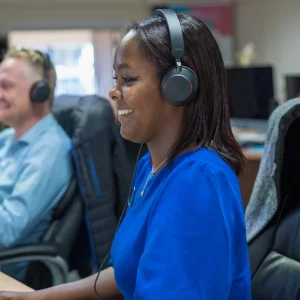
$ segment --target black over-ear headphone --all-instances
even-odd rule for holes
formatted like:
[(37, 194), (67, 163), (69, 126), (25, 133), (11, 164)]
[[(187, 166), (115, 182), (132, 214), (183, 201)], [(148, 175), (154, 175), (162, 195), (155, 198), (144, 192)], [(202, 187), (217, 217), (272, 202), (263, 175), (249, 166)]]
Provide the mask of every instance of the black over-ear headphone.
[(48, 100), (51, 90), (48, 82), (49, 78), (49, 72), (51, 69), (52, 65), (49, 57), (48, 54), (43, 53), (39, 51), (35, 50), (35, 52), (39, 54), (42, 57), (43, 61), (43, 80), (38, 81), (33, 84), (30, 90), (30, 98), (32, 102), (37, 103), (42, 103)]
[(197, 76), (193, 70), (181, 64), (181, 58), (184, 54), (184, 43), (183, 36), (180, 23), (178, 18), (176, 14), (173, 10), (169, 9), (158, 9), (154, 11), (154, 15), (160, 16), (166, 20), (168, 27), (170, 36), (172, 53), (176, 61), (176, 65), (167, 71), (164, 75), (161, 82), (161, 91), (163, 96), (167, 102), (174, 106), (183, 106), (190, 102), (195, 96), (197, 92), (198, 86), (198, 81)]

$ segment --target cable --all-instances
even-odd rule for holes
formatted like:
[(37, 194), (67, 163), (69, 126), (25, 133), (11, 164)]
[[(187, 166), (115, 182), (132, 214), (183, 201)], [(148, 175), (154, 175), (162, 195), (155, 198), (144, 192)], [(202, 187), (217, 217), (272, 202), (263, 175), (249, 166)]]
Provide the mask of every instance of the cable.
[[(125, 214), (131, 194), (131, 192), (135, 176), (136, 171), (140, 157), (143, 145), (144, 144), (141, 144), (137, 157), (133, 174), (130, 186), (128, 197), (123, 209), (116, 228), (115, 234), (116, 234), (125, 215)], [(111, 253), (111, 251), (109, 251), (104, 259), (101, 264), (96, 278), (94, 284), (94, 291), (97, 296), (100, 300), (106, 299), (110, 299), (101, 297), (97, 291), (97, 282), (102, 269), (105, 263), (109, 257)]]

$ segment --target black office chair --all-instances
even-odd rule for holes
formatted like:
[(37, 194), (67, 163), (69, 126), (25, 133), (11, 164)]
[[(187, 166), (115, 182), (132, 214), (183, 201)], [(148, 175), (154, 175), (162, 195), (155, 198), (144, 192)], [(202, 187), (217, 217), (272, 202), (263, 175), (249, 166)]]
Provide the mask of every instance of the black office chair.
[(280, 183), (277, 189), (278, 201), (278, 209), (276, 213), (261, 233), (254, 238), (249, 244), (249, 256), (251, 265), (252, 283), (252, 300), (295, 300), (300, 299), (300, 193), (300, 102), (295, 107), (292, 116), (294, 120), (286, 132), (284, 143), (282, 161), (282, 167), (280, 177)]
[(20, 261), (30, 261), (25, 283), (35, 289), (39, 289), (66, 282), (69, 271), (73, 269), (79, 270), (79, 274), (84, 278), (97, 270), (110, 248), (118, 220), (127, 197), (132, 173), (118, 128), (115, 123), (112, 110), (108, 101), (93, 95), (84, 97), (63, 95), (55, 100), (53, 112), (58, 121), (72, 140), (73, 144), (72, 154), (75, 172), (68, 190), (60, 201), (54, 212), (52, 221), (40, 244), (14, 247), (0, 252), (0, 265)]
[[(53, 213), (52, 220), (48, 227), (39, 244), (35, 244), (18, 246), (0, 251), (0, 265), (24, 261), (30, 261), (24, 283), (35, 289), (39, 289), (67, 282), (68, 276), (70, 269), (70, 257), (72, 254), (74, 244), (83, 226), (83, 220), (84, 210), (83, 201), (77, 183), (77, 178), (75, 170), (67, 190), (55, 209)], [(71, 117), (67, 119), (61, 117), (64, 109), (54, 107), (54, 114), (63, 128), (64, 128), (72, 139), (76, 138), (76, 144), (80, 144), (81, 140), (77, 136), (76, 132), (80, 131), (81, 124), (74, 121)]]
[[(84, 219), (85, 231), (79, 239), (78, 250), (73, 256), (78, 261), (86, 260), (88, 255), (90, 255), (91, 264), (94, 272), (98, 271), (101, 264), (110, 249), (118, 221), (128, 196), (132, 173), (129, 163), (123, 140), (120, 135), (120, 130), (116, 124), (113, 112), (109, 101), (100, 97), (94, 95), (90, 95), (82, 97), (78, 96), (63, 95), (56, 99), (57, 107), (60, 107), (59, 122), (71, 125), (74, 119), (79, 124), (76, 130), (71, 126), (64, 128), (70, 136), (74, 136), (73, 141), (74, 146), (72, 152), (80, 190), (84, 203)], [(82, 246), (85, 246), (85, 254), (82, 253)]]
[(83, 214), (83, 203), (77, 187), (76, 177), (74, 175), (65, 194), (54, 211), (52, 220), (46, 232), (42, 238), (39, 244), (19, 246), (0, 251), (0, 265), (24, 261), (30, 262), (24, 283), (35, 289), (39, 289), (67, 282), (69, 270), (69, 256), (72, 250), (72, 247), (82, 224)]

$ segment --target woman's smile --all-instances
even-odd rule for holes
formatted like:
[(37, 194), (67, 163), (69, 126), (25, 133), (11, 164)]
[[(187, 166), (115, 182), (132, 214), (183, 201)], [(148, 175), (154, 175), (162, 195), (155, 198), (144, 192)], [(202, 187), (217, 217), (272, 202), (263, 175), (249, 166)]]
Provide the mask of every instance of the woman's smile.
[(118, 109), (117, 114), (118, 112), (118, 118), (120, 122), (121, 123), (127, 122), (126, 121), (127, 119), (132, 116), (133, 111), (130, 109)]

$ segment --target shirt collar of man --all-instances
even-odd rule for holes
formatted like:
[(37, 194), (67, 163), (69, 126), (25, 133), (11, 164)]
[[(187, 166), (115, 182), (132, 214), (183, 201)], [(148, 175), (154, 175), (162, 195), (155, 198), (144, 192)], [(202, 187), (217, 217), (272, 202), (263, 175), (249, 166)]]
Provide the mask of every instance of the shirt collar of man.
[(54, 120), (55, 120), (52, 114), (49, 114), (46, 116), (37, 123), (32, 127), (23, 135), (20, 138), (17, 142), (22, 142), (28, 144), (32, 143), (32, 142), (36, 141), (37, 137), (48, 128), (53, 125)]

